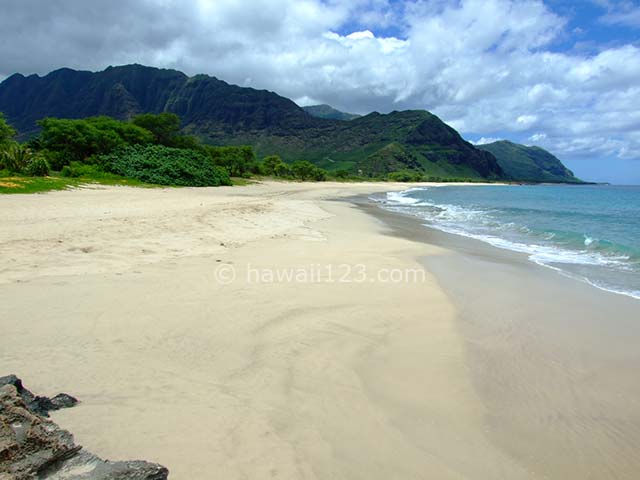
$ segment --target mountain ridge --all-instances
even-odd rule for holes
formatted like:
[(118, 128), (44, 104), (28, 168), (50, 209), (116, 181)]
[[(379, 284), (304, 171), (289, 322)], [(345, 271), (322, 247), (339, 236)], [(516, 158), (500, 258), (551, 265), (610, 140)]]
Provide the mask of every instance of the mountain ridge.
[(312, 116), (319, 118), (323, 118), (328, 119), (349, 121), (360, 117), (363, 115), (354, 114), (345, 112), (338, 110), (327, 104), (319, 104), (317, 105), (303, 106), (302, 109)]
[(508, 176), (522, 181), (543, 182), (584, 183), (554, 155), (541, 147), (518, 144), (507, 140), (502, 140), (486, 144), (475, 146), (480, 149), (484, 150), (494, 155), (501, 167)]
[(436, 116), (423, 110), (414, 110), (384, 114), (374, 113), (349, 121), (318, 118), (310, 115), (292, 101), (273, 92), (237, 86), (204, 74), (189, 77), (182, 72), (134, 64), (107, 68), (100, 72), (77, 71), (67, 68), (58, 69), (44, 76), (15, 74), (0, 83), (0, 109), (23, 135), (37, 133), (36, 121), (45, 117), (82, 118), (98, 115), (106, 115), (121, 119), (128, 119), (138, 114), (169, 112), (180, 115), (184, 132), (196, 135), (207, 143), (222, 145), (252, 144), (259, 155), (280, 154), (287, 162), (305, 158), (327, 169), (344, 169), (374, 177), (399, 169), (413, 170), (435, 176), (503, 180), (507, 178), (493, 154), (475, 148)]

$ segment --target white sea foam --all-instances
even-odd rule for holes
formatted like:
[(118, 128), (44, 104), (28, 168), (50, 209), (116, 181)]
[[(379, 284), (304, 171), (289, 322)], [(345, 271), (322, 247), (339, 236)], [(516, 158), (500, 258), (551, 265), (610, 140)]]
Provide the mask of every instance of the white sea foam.
[(421, 201), (415, 198), (408, 196), (411, 192), (416, 191), (423, 190), (420, 188), (413, 188), (398, 192), (389, 192), (386, 194), (387, 200), (393, 204), (406, 205), (416, 205), (422, 203)]
[[(640, 299), (640, 292), (609, 287), (600, 282), (572, 273), (566, 269), (571, 266), (586, 266), (616, 268), (622, 270), (630, 270), (629, 257), (625, 255), (612, 255), (587, 249), (598, 241), (585, 234), (584, 245), (585, 249), (573, 250), (554, 245), (546, 245), (507, 239), (488, 232), (516, 232), (522, 235), (531, 234), (531, 230), (524, 226), (498, 221), (492, 218), (488, 211), (446, 204), (433, 204), (409, 195), (422, 188), (413, 188), (402, 192), (389, 192), (383, 206), (390, 210), (416, 216), (428, 222), (425, 226), (437, 229), (444, 232), (478, 240), (499, 248), (526, 254), (531, 261), (539, 265), (553, 269), (568, 276), (582, 280), (600, 289)], [(542, 235), (541, 240), (551, 241), (555, 236), (553, 232)]]

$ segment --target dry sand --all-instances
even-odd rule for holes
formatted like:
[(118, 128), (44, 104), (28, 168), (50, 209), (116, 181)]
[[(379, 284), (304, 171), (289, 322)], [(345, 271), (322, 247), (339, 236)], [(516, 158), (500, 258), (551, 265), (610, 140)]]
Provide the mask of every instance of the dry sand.
[[(515, 479), (535, 477), (492, 444), (486, 434), (486, 410), (474, 390), (464, 346), (457, 329), (455, 309), (429, 273), (403, 281), (384, 281), (390, 272), (416, 271), (418, 256), (441, 254), (439, 248), (384, 234), (386, 226), (350, 204), (329, 199), (405, 186), (384, 184), (267, 184), (214, 189), (140, 189), (116, 187), (0, 197), (0, 319), (2, 330), (1, 373), (18, 373), (32, 390), (46, 395), (64, 391), (80, 397), (81, 406), (53, 414), (56, 421), (76, 434), (78, 442), (103, 457), (115, 459), (141, 458), (167, 465), (173, 479), (239, 478), (334, 479)], [(269, 282), (269, 268), (296, 273), (299, 281)]]

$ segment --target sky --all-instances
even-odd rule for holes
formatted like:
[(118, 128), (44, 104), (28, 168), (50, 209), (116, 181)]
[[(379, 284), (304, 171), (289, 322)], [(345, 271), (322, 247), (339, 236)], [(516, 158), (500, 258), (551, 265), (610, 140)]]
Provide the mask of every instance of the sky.
[(177, 69), (189, 74), (206, 73), (235, 84), (274, 91), (303, 105), (326, 103), (347, 112), (363, 113), (422, 108), (433, 112), (475, 144), (501, 139), (547, 148), (583, 179), (640, 185), (640, 0), (317, 0), (0, 0), (0, 79), (16, 72), (44, 74), (62, 67), (97, 71), (112, 65), (135, 63)]

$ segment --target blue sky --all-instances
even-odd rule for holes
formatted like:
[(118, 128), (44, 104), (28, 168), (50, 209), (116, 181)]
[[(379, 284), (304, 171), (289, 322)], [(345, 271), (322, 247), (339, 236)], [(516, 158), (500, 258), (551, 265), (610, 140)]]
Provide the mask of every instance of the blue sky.
[(561, 158), (580, 177), (590, 180), (640, 184), (640, 1), (634, 0), (417, 0), (96, 0), (87, 3), (73, 0), (5, 0), (0, 18), (0, 79), (15, 72), (43, 74), (63, 66), (97, 71), (112, 65), (135, 63), (178, 69), (190, 74), (206, 73), (236, 84), (272, 90), (301, 104), (326, 103), (345, 111), (360, 113), (427, 108), (474, 142), (503, 139), (542, 146)]

